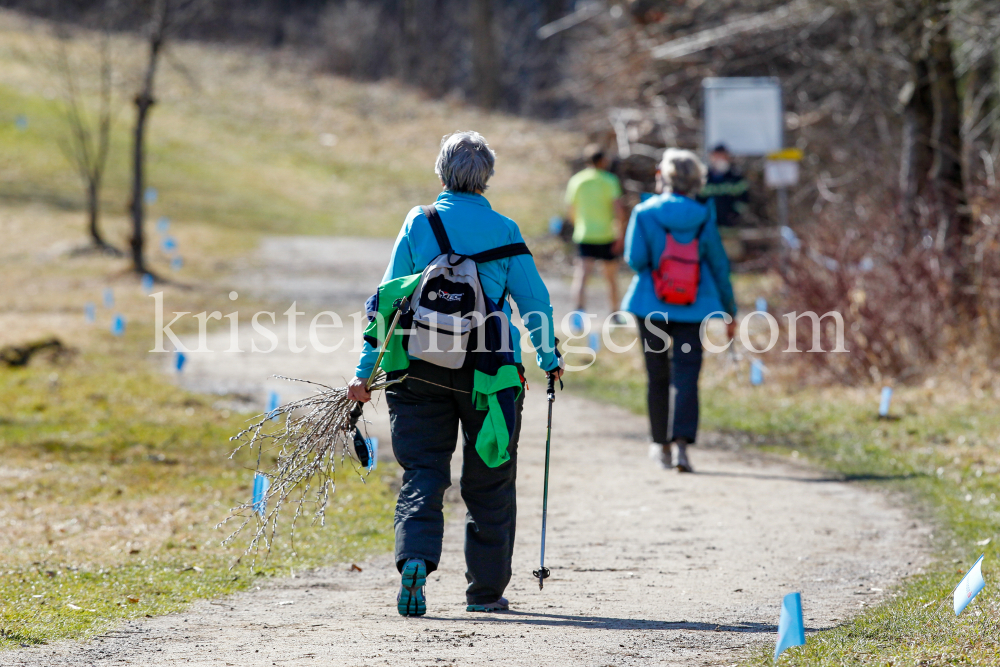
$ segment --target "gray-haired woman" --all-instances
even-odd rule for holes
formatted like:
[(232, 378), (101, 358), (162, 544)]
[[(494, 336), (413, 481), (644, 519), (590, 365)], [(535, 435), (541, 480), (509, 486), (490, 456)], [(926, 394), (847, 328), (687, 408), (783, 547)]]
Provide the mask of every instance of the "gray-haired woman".
[[(658, 187), (663, 193), (647, 200), (633, 209), (625, 240), (625, 259), (636, 273), (623, 302), (623, 309), (636, 315), (642, 340), (648, 378), (647, 397), (652, 439), (649, 454), (666, 468), (673, 466), (682, 472), (693, 472), (687, 453), (687, 446), (695, 443), (699, 417), (698, 382), (702, 361), (701, 323), (707, 318), (725, 313), (732, 317), (727, 330), (731, 338), (735, 329), (736, 306), (729, 274), (729, 265), (716, 224), (714, 205), (697, 203), (693, 198), (704, 184), (705, 168), (693, 152), (670, 148), (665, 152), (657, 172)], [(668, 303), (658, 298), (652, 273), (658, 268), (667, 243), (668, 234), (683, 245), (698, 239), (700, 277), (695, 300), (687, 306)], [(671, 461), (671, 442), (676, 447), (675, 457)]]
[[(462, 496), (467, 508), (465, 549), (468, 611), (499, 611), (509, 608), (503, 594), (510, 579), (516, 517), (515, 488), (517, 450), (523, 390), (516, 400), (516, 424), (506, 449), (510, 459), (497, 467), (486, 466), (475, 446), (487, 414), (474, 403), (474, 363), (452, 370), (410, 357), (405, 380), (386, 389), (393, 451), (404, 472), (395, 515), (395, 560), (403, 579), (396, 606), (402, 616), (418, 616), (427, 612), (424, 591), (426, 576), (437, 568), (442, 550), (444, 491), (451, 485), (451, 461), (460, 427), (463, 440)], [(495, 156), (484, 138), (476, 132), (461, 132), (445, 137), (434, 169), (444, 189), (434, 204), (455, 254), (468, 255), (524, 241), (515, 222), (493, 211), (483, 194), (494, 171)], [(503, 309), (520, 372), (520, 333), (511, 320), (511, 309), (505, 295), (512, 297), (530, 334), (539, 367), (558, 378), (562, 373), (554, 344), (552, 309), (546, 288), (530, 254), (479, 263), (479, 275), (485, 295)], [(408, 213), (398, 237), (383, 282), (419, 273), (442, 252), (429, 221), (418, 206)], [(371, 399), (364, 382), (374, 370), (377, 353), (367, 342), (348, 390), (350, 399), (365, 402)], [(398, 379), (403, 370), (389, 376)]]

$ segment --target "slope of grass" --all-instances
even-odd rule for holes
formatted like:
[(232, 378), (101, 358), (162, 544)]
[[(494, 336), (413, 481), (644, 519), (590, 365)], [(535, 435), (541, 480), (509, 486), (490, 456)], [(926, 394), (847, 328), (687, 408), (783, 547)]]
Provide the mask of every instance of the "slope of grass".
[[(170, 46), (158, 76), (157, 103), (150, 114), (148, 181), (160, 194), (150, 211), (153, 220), (158, 216), (271, 233), (394, 235), (409, 208), (430, 201), (440, 189), (432, 167), (442, 135), (464, 128), (482, 131), (498, 154), (497, 174), (488, 193), (495, 207), (520, 222), (527, 234), (542, 232), (547, 218), (561, 209), (561, 190), (569, 173), (565, 160), (576, 155), (580, 138), (554, 125), (479, 111), (446, 101), (432, 100), (394, 84), (362, 84), (316, 72), (297, 55), (182, 43)], [(59, 147), (67, 132), (61, 116), (63, 85), (58, 71), (50, 66), (57, 45), (45, 24), (0, 10), (0, 201), (11, 203), (42, 202), (82, 210), (82, 189)], [(126, 36), (113, 40), (114, 63), (119, 76), (112, 152), (104, 198), (108, 211), (119, 214), (129, 202), (130, 99), (146, 52), (142, 44)], [(84, 91), (94, 89), (95, 36), (82, 31), (69, 43)], [(20, 116), (28, 122), (26, 128), (15, 125)]]
[(247, 588), (260, 577), (287, 572), (291, 569), (340, 563), (387, 549), (391, 544), (392, 496), (380, 475), (363, 484), (349, 466), (338, 479), (338, 501), (325, 528), (301, 525), (292, 544), (284, 534), (275, 544), (274, 558), (250, 571), (249, 558), (230, 569), (240, 556), (245, 540), (225, 549), (219, 544), (229, 531), (215, 527), (231, 507), (246, 500), (252, 491), (253, 464), (249, 456), (230, 461), (228, 437), (240, 429), (246, 418), (212, 406), (215, 399), (182, 392), (155, 374), (135, 369), (135, 351), (143, 349), (149, 333), (143, 330), (64, 365), (34, 367), (0, 372), (0, 549), (0, 648), (27, 646), (61, 638), (86, 636), (115, 625), (120, 619), (175, 611), (197, 598), (214, 597)]
[[(734, 367), (728, 358), (708, 356), (702, 382), (702, 428), (750, 435), (760, 449), (807, 459), (839, 473), (854, 483), (877, 484), (901, 493), (940, 527), (936, 532), (937, 554), (927, 573), (902, 583), (895, 597), (865, 610), (846, 625), (807, 637), (807, 646), (791, 649), (782, 656), (781, 665), (1000, 665), (1000, 593), (993, 582), (998, 572), (1000, 525), (1000, 478), (1000, 421), (995, 397), (973, 387), (897, 387), (891, 412), (898, 420), (877, 420), (878, 389), (805, 388), (775, 365), (764, 386), (750, 387), (746, 362)], [(645, 376), (639, 351), (622, 354), (601, 353), (592, 369), (567, 376), (567, 389), (645, 413)], [(951, 592), (980, 554), (986, 552), (983, 569), (988, 586), (958, 619), (951, 609)], [(746, 660), (753, 665), (772, 665), (773, 646)]]

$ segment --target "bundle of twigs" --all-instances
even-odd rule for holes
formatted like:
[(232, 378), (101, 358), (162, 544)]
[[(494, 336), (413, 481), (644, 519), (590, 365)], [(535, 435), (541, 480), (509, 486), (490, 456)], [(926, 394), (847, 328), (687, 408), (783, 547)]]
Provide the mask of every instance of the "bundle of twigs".
[[(239, 521), (238, 527), (223, 541), (223, 545), (230, 544), (252, 525), (253, 535), (241, 558), (252, 553), (251, 569), (255, 567), (258, 556), (263, 548), (265, 563), (279, 528), (279, 519), (286, 503), (292, 503), (295, 509), (291, 519), (289, 539), (294, 540), (296, 522), (305, 514), (312, 513), (312, 523), (325, 524), (325, 514), (330, 498), (336, 487), (336, 463), (338, 452), (342, 468), (348, 460), (363, 482), (369, 470), (350, 451), (360, 414), (359, 404), (347, 398), (347, 387), (335, 388), (315, 382), (275, 376), (281, 379), (313, 385), (319, 389), (313, 396), (288, 403), (255, 418), (253, 423), (230, 440), (240, 442), (230, 455), (231, 459), (244, 449), (256, 450), (256, 474), (265, 476), (270, 483), (262, 498), (253, 498), (231, 509), (229, 516), (219, 524), (220, 528), (234, 521)], [(370, 382), (370, 391), (382, 389), (396, 381), (387, 381), (381, 372)], [(270, 470), (261, 469), (265, 453), (273, 455), (276, 451), (276, 461)]]

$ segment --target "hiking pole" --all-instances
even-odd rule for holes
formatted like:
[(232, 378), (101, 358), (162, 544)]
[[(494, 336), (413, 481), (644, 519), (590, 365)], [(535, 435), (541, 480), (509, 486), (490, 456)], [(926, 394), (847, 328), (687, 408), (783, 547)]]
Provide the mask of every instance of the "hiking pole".
[[(396, 311), (382, 345), (371, 373), (365, 382), (365, 390), (369, 392), (374, 379), (378, 373), (378, 370), (392, 336), (402, 314), (409, 312), (409, 299), (404, 297), (395, 303)], [(355, 432), (354, 445), (356, 454), (360, 463), (364, 466), (369, 466), (371, 462), (367, 444), (357, 431), (357, 424), (362, 414), (364, 404), (358, 401), (351, 411), (349, 428), (353, 428)], [(361, 444), (365, 444), (362, 450)], [(364, 457), (361, 456), (364, 451)]]
[(552, 425), (552, 413), (555, 396), (555, 385), (556, 377), (554, 373), (549, 373), (548, 378), (547, 393), (548, 409), (547, 432), (544, 475), (542, 524), (541, 533), (540, 566), (538, 570), (533, 571), (533, 576), (537, 577), (539, 582), (539, 589), (543, 590), (544, 579), (550, 577), (550, 570), (544, 566), (547, 511), (547, 503), (550, 457), (550, 452)]

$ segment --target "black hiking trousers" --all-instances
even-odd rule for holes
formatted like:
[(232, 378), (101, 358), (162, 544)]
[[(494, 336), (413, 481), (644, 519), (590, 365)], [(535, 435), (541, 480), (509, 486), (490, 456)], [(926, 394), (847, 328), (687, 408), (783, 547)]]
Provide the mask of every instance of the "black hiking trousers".
[[(699, 418), (698, 382), (703, 358), (703, 350), (700, 337), (700, 323), (669, 322), (651, 319), (648, 326), (642, 317), (637, 317), (643, 348), (648, 379), (647, 398), (652, 440), (657, 444), (665, 445), (681, 437), (693, 444), (696, 440)], [(667, 345), (667, 336), (671, 344)]]
[(396, 563), (400, 572), (407, 559), (416, 558), (426, 561), (428, 574), (436, 569), (441, 557), (444, 522), (443, 503), (445, 490), (451, 485), (451, 459), (456, 447), (460, 426), (463, 446), (463, 465), (460, 483), (461, 494), (467, 508), (465, 539), (466, 577), (469, 584), (466, 595), (468, 604), (492, 603), (500, 598), (510, 580), (516, 521), (515, 488), (517, 449), (523, 403), (523, 391), (516, 404), (516, 423), (508, 449), (510, 460), (495, 469), (487, 467), (474, 447), (487, 413), (476, 409), (472, 402), (474, 371), (472, 367), (450, 370), (419, 360), (411, 360), (408, 370), (389, 374), (390, 380), (407, 373), (407, 379), (386, 389), (394, 456), (404, 471), (394, 518)]

